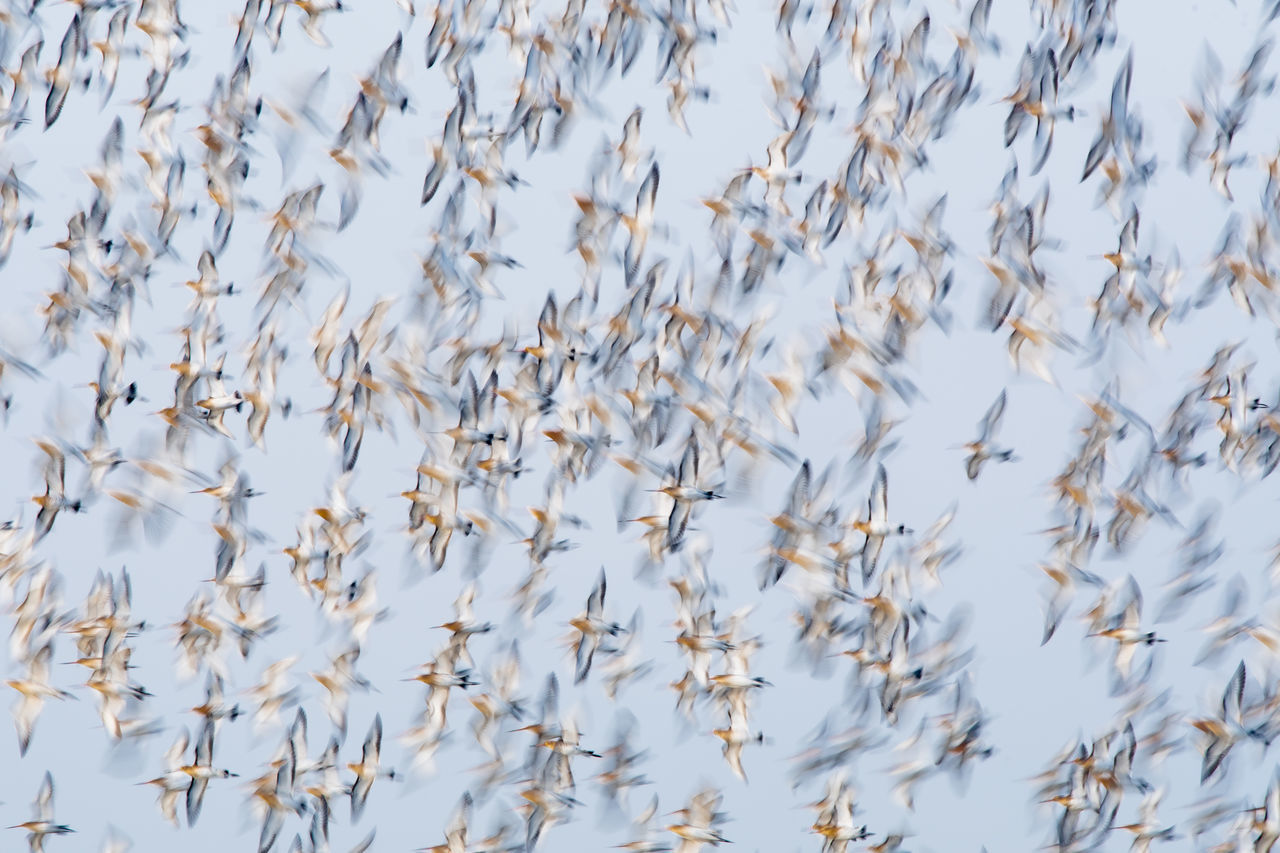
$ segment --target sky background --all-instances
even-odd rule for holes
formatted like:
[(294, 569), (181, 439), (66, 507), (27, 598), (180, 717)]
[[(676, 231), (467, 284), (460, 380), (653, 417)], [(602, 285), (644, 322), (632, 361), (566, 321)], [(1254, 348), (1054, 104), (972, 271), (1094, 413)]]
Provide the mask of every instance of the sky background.
[[(938, 626), (963, 616), (974, 656), (967, 668), (995, 750), (960, 786), (941, 773), (919, 785), (913, 812), (890, 797), (898, 745), (950, 700), (941, 695), (885, 731), (887, 744), (850, 762), (860, 817), (874, 833), (905, 831), (909, 850), (1025, 851), (1049, 842), (1055, 812), (1035, 804), (1032, 778), (1069, 744), (1103, 730), (1125, 700), (1109, 693), (1107, 648), (1086, 637), (1078, 599), (1054, 640), (1041, 647), (1047, 540), (1036, 532), (1054, 523), (1049, 484), (1075, 449), (1088, 412), (1080, 398), (1114, 382), (1127, 406), (1158, 425), (1222, 344), (1240, 341), (1253, 392), (1273, 403), (1280, 373), (1274, 322), (1244, 315), (1225, 295), (1166, 329), (1169, 347), (1118, 331), (1094, 364), (1077, 352), (1053, 355), (1056, 386), (1014, 370), (1005, 343), (978, 321), (992, 279), (983, 266), (991, 200), (1013, 157), (1022, 164), (1021, 198), (1049, 184), (1048, 234), (1060, 244), (1042, 255), (1065, 331), (1084, 341), (1120, 226), (1079, 173), (1125, 51), (1134, 50), (1132, 97), (1160, 166), (1141, 201), (1143, 250), (1162, 262), (1176, 246), (1185, 267), (1182, 296), (1198, 289), (1233, 205), (1212, 190), (1205, 167), (1181, 171), (1181, 141), (1206, 45), (1220, 57), (1229, 82), (1255, 48), (1263, 4), (1122, 2), (1116, 12), (1117, 39), (1061, 97), (1084, 114), (1059, 126), (1046, 169), (1029, 179), (1029, 133), (1006, 151), (1000, 135), (1019, 56), (1036, 23), (1026, 4), (995, 0), (990, 23), (1004, 50), (978, 60), (975, 101), (964, 106), (889, 207), (900, 224), (913, 223), (944, 193), (955, 275), (949, 333), (929, 323), (913, 340), (904, 373), (919, 390), (911, 404), (890, 403), (897, 445), (885, 456), (892, 516), (920, 531), (955, 504), (950, 538), (964, 547), (937, 589), (917, 591)], [(670, 587), (680, 556), (654, 576), (637, 575), (638, 528), (614, 525), (622, 471), (610, 463), (570, 494), (567, 509), (586, 520), (571, 549), (548, 560), (554, 602), (530, 624), (513, 615), (510, 593), (526, 574), (525, 549), (500, 533), (479, 576), (476, 616), (500, 627), (471, 641), (480, 673), (518, 636), (526, 695), (536, 697), (552, 671), (589, 747), (606, 749), (622, 715), (634, 715), (649, 785), (631, 794), (635, 811), (656, 791), (663, 811), (678, 809), (704, 784), (723, 788), (727, 835), (739, 850), (820, 850), (805, 804), (820, 798), (824, 778), (794, 779), (792, 760), (823, 720), (851, 721), (850, 662), (838, 658), (816, 672), (796, 660), (791, 584), (759, 592), (756, 572), (795, 466), (766, 464), (750, 489), (730, 476), (726, 499), (702, 510), (693, 535), (708, 548), (720, 615), (751, 606), (747, 626), (765, 642), (752, 667), (773, 684), (753, 695), (752, 722), (766, 742), (746, 748), (747, 785), (732, 776), (710, 731), (724, 721), (705, 704), (692, 725), (676, 714), (668, 684), (683, 674)], [(319, 238), (332, 273), (314, 268), (284, 327), (291, 351), (279, 383), (296, 414), (270, 421), (264, 451), (247, 445), (241, 415), (229, 415), (237, 439), (197, 438), (189, 465), (210, 478), (233, 449), (261, 497), (250, 502), (249, 525), (265, 535), (247, 554), (247, 565), (267, 564), (267, 607), (281, 623), (245, 660), (229, 654), (229, 693), (251, 687), (268, 664), (290, 653), (315, 754), (330, 736), (319, 686), (305, 674), (322, 668), (341, 640), (290, 580), (283, 549), (310, 508), (323, 505), (342, 458), (313, 413), (331, 394), (312, 366), (307, 336), (336, 292), (351, 287), (344, 329), (382, 297), (396, 298), (386, 324), (410, 335), (422, 256), (453, 176), (427, 208), (418, 206), (428, 138), (437, 135), (454, 100), (447, 82), (421, 58), (429, 20), (409, 18), (394, 2), (366, 0), (324, 21), (332, 47), (312, 45), (291, 8), (277, 53), (260, 33), (254, 45), (252, 92), (283, 100), (328, 66), (328, 90), (315, 107), (332, 132), (301, 137), (286, 177), (271, 139), (279, 120), (263, 109), (245, 199), (218, 271), (247, 292), (220, 300), (233, 377), (252, 336), (268, 214), (288, 192), (324, 180), (321, 220), (336, 220), (341, 175), (325, 152), (358, 83), (398, 31), (405, 35), (402, 71), (413, 108), (387, 117), (380, 132), (390, 174), (366, 180), (359, 214), (348, 228)], [(58, 817), (79, 835), (49, 841), (49, 850), (93, 849), (112, 825), (133, 839), (135, 851), (253, 849), (258, 833), (240, 780), (212, 783), (195, 831), (167, 826), (142, 781), (162, 773), (163, 753), (183, 725), (195, 733), (204, 680), (176, 678), (173, 622), (214, 569), (213, 500), (175, 489), (168, 536), (113, 545), (120, 515), (103, 499), (82, 515), (63, 514), (36, 552), (60, 573), (64, 609), (80, 605), (97, 570), (131, 572), (134, 613), (150, 626), (134, 640), (135, 678), (154, 694), (144, 708), (166, 731), (136, 743), (110, 746), (79, 670), (56, 666), (53, 680), (77, 699), (46, 704), (24, 759), (11, 728), (0, 732), (0, 824), (24, 821), (44, 771), (54, 773)], [(524, 267), (493, 272), (504, 299), (487, 301), (475, 333), (491, 336), (506, 326), (530, 343), (547, 291), (571, 298), (581, 277), (572, 247), (573, 193), (589, 187), (591, 156), (637, 105), (645, 109), (642, 137), (662, 169), (656, 216), (665, 228), (648, 249), (713, 277), (717, 265), (701, 198), (717, 194), (737, 168), (760, 162), (777, 131), (764, 109), (765, 67), (788, 61), (772, 5), (739, 0), (731, 26), (698, 50), (698, 76), (713, 95), (687, 107), (688, 135), (667, 119), (665, 88), (653, 85), (654, 33), (627, 78), (610, 73), (595, 93), (599, 115), (584, 114), (560, 150), (509, 145), (506, 162), (528, 185), (500, 192), (501, 248)], [(42, 380), (6, 379), (14, 405), (0, 437), (0, 504), (29, 524), (42, 480), (34, 437), (52, 434), (86, 442), (100, 348), (83, 323), (70, 350), (51, 360), (43, 353), (38, 308), (58, 283), (66, 218), (92, 198), (88, 169), (115, 114), (125, 117), (125, 170), (141, 175), (135, 145), (144, 67), (126, 60), (114, 98), (100, 111), (96, 91), (73, 92), (58, 123), (42, 134), (36, 90), (32, 117), (0, 144), (0, 162), (34, 190), (35, 228), (19, 236), (0, 276), (7, 300), (0, 341), (41, 369)], [(348, 572), (376, 571), (379, 595), (391, 614), (371, 631), (359, 667), (378, 690), (352, 695), (343, 759), (353, 761), (375, 712), (385, 721), (384, 763), (408, 772), (411, 758), (397, 740), (422, 710), (426, 688), (401, 680), (438, 651), (466, 572), (468, 542), (457, 542), (443, 571), (428, 575), (409, 555), (404, 499), (425, 442), (397, 410), (395, 433), (368, 432), (349, 495), (369, 512), (370, 547), (348, 563)], [(1211, 426), (1201, 438), (1210, 463), (1160, 494), (1184, 529), (1209, 510), (1226, 549), (1212, 570), (1220, 585), (1156, 629), (1170, 641), (1155, 650), (1149, 693), (1169, 689), (1169, 711), (1210, 714), (1242, 656), (1253, 681), (1275, 687), (1276, 669), (1259, 644), (1237, 645), (1209, 666), (1193, 664), (1225, 582), (1241, 576), (1260, 619), (1277, 616), (1268, 567), (1275, 538), (1276, 487), (1222, 469)], [(160, 438), (180, 336), (196, 261), (211, 232), (213, 209), (203, 191), (195, 129), (215, 76), (226, 73), (234, 31), (230, 6), (184, 3), (190, 59), (167, 90), (183, 103), (171, 134), (188, 158), (186, 198), (200, 210), (176, 232), (173, 256), (159, 259), (132, 322), (148, 351), (127, 361), (144, 399), (112, 414), (111, 439), (128, 455), (146, 455)], [(483, 761), (468, 731), (472, 708), (456, 693), (450, 704), (450, 735), (431, 770), (379, 782), (358, 825), (340, 808), (332, 842), (341, 851), (377, 827), (376, 851), (435, 845), (464, 789), (477, 796), (477, 838), (519, 802), (510, 784), (483, 795), (469, 771)], [(877, 212), (830, 248), (823, 267), (796, 256), (735, 314), (769, 316), (770, 366), (790, 344), (811, 355), (846, 264), (877, 239), (888, 212)], [(639, 608), (650, 672), (609, 701), (597, 676), (576, 687), (565, 638), (602, 565), (608, 573), (607, 615), (623, 624)], [(1194, 805), (1211, 793), (1245, 805), (1260, 804), (1275, 761), (1246, 743), (1212, 793), (1199, 788), (1199, 752), (1188, 747), (1148, 775), (1167, 788), (1160, 815), (1185, 837)], [(861, 437), (865, 403), (838, 390), (800, 404), (798, 437), (767, 425), (796, 456), (843, 468)], [(836, 52), (823, 66), (822, 97), (836, 113), (813, 134), (792, 209), (848, 155), (850, 118), (863, 93)], [(1153, 620), (1186, 530), (1154, 519), (1120, 556), (1101, 543), (1089, 568), (1110, 580), (1134, 574)], [(543, 850), (602, 849), (634, 839), (629, 822), (608, 811), (585, 763), (576, 765), (582, 807), (544, 838)], [(1230, 177), (1237, 210), (1254, 210), (1280, 131), (1274, 96), (1257, 105), (1233, 150), (1252, 155)], [(1021, 457), (968, 482), (959, 450), (1001, 388), (1009, 391), (1001, 439)], [(218, 729), (217, 763), (250, 778), (260, 773), (283, 733), (241, 720)], [(505, 112), (522, 69), (496, 35), (474, 60), (481, 111)], [(512, 484), (511, 518), (527, 532), (551, 462), (539, 438), (525, 452), (533, 473)], [(962, 13), (948, 2), (894, 4), (894, 17), (904, 29), (927, 6), (933, 17), (932, 51), (944, 58)], [(56, 3), (40, 10), (49, 64), (73, 8)], [(823, 7), (794, 32), (797, 61), (805, 63), (825, 23)], [(840, 479), (842, 507), (865, 501), (874, 465)], [(142, 215), (149, 197), (142, 187), (124, 193), (115, 216)], [(1122, 441), (1106, 482), (1119, 483), (1140, 440)], [(622, 286), (616, 263), (605, 273), (601, 306), (618, 305)], [(11, 34), (7, 68), (36, 37)], [(1137, 797), (1127, 797), (1119, 821), (1136, 820)], [(291, 818), (277, 850), (307, 826)], [(560, 13), (559, 4), (534, 4), (534, 17)], [(73, 644), (61, 639), (54, 660), (70, 660)], [(0, 849), (21, 846), (15, 830)]]

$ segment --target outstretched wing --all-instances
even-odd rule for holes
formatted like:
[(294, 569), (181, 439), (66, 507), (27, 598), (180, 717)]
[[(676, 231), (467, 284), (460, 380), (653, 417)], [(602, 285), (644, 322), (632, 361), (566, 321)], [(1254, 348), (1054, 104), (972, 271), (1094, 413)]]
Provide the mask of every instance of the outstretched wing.
[(887, 509), (887, 472), (881, 463), (878, 467), (876, 478), (872, 486), (870, 501), (870, 520), (874, 522), (887, 523), (888, 516)]
[(998, 429), (1004, 413), (1006, 402), (1006, 391), (1002, 390), (985, 415), (980, 425), (980, 441), (987, 442), (991, 440)]

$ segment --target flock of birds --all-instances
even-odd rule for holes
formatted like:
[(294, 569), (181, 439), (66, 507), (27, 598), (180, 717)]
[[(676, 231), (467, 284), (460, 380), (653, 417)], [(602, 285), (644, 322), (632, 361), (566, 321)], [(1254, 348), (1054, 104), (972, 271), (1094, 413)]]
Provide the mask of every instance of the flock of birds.
[[(188, 27), (177, 0), (0, 1), (0, 269), (20, 331), (0, 354), (0, 387), (6, 419), (46, 418), (44, 431), (6, 443), (8, 482), (32, 497), (0, 527), (0, 606), (6, 614), (13, 724), (0, 820), (38, 852), (73, 846), (60, 836), (114, 821), (86, 798), (55, 797), (55, 780), (84, 772), (51, 722), (100, 731), (112, 767), (140, 767), (95, 783), (156, 800), (155, 820), (107, 830), (102, 850), (153, 849), (163, 821), (228, 844), (234, 831), (197, 822), (208, 801), (252, 818), (257, 851), (374, 850), (410, 830), (436, 853), (565, 849), (570, 827), (599, 811), (597, 847), (692, 853), (786, 828), (798, 849), (902, 851), (929, 822), (914, 810), (919, 787), (944, 776), (962, 786), (998, 753), (1000, 720), (986, 708), (964, 598), (1028, 609), (995, 575), (970, 573), (955, 518), (1011, 489), (1005, 472), (1034, 467), (1044, 490), (1043, 630), (1003, 638), (1012, 646), (1071, 642), (1107, 657), (1109, 722), (1069, 740), (1025, 786), (1036, 843), (1055, 850), (1189, 848), (1266, 853), (1280, 840), (1280, 772), (1243, 781), (1234, 767), (1264, 767), (1280, 727), (1280, 634), (1263, 593), (1277, 566), (1229, 551), (1204, 492), (1211, 475), (1233, 492), (1267, 480), (1280, 463), (1280, 400), (1261, 394), (1248, 334), (1280, 316), (1280, 174), (1270, 28), (1280, 4), (1261, 4), (1238, 70), (1207, 52), (1183, 101), (1181, 160), (1162, 156), (1132, 92), (1143, 73), (1113, 0), (1033, 0), (1028, 4), (784, 0), (770, 8), (742, 0), (397, 0), (389, 36), (353, 82), (300, 59), (293, 94), (255, 79), (261, 65), (373, 31), (374, 0), (248, 0), (226, 29)], [(746, 166), (718, 161), (702, 180), (722, 182), (700, 199), (679, 153), (726, 111), (705, 69), (744, 27), (766, 25), (765, 112), (777, 128)], [(992, 337), (1008, 349), (1004, 372), (963, 371), (970, 414), (942, 419), (952, 470), (922, 476), (903, 437), (938, 345), (961, 363)], [(1151, 232), (1166, 210), (1149, 196), (1170, 171), (1202, 185), (1226, 214), (1220, 244), (1202, 264)], [(1180, 644), (1163, 627), (1199, 609), (1216, 588), (1226, 592), (1193, 663), (1214, 668), (1211, 705), (1190, 706), (1158, 666)], [(968, 156), (1009, 163), (981, 220), (951, 207), (934, 164), (966, 132), (989, 146)], [(1091, 259), (1055, 236), (1048, 175), (1089, 190), (1111, 238)], [(1207, 338), (1217, 351), (1177, 388), (1121, 392), (1121, 367)], [(363, 269), (333, 261), (345, 238), (391, 229), (390, 197), (421, 208), (413, 245), (366, 246)], [(37, 184), (38, 150), (71, 123), (84, 174)], [(1044, 389), (1076, 405), (1080, 420), (1015, 430), (1002, 422)], [(511, 247), (537, 248), (556, 214), (571, 224), (566, 276)], [(1141, 540), (1153, 529), (1179, 541), (1154, 608)], [(788, 776), (795, 801), (727, 809), (750, 778)], [(583, 186), (512, 214), (575, 150)], [(46, 767), (28, 820), (11, 785), (34, 760)], [(434, 123), (423, 156), (401, 157), (397, 141), (417, 117)], [(899, 494), (941, 492), (947, 511), (917, 518)], [(328, 482), (325, 496), (255, 490), (253, 483)], [(1039, 469), (1046, 434), (1071, 443), (1059, 469)], [(376, 658), (396, 651), (426, 663), (388, 678)], [(375, 261), (415, 256), (421, 273), (401, 282)], [(163, 591), (190, 597), (180, 613), (142, 607)], [(413, 802), (448, 802), (447, 820), (424, 825)], [(1193, 814), (1170, 817), (1165, 791), (1191, 792)], [(1078, 401), (1059, 389), (1068, 369), (1089, 374)], [(631, 105), (628, 85), (665, 100), (666, 112)], [(396, 562), (405, 576), (391, 604), (377, 592)], [(1026, 45), (1013, 44), (993, 14), (1025, 25)], [(760, 669), (773, 649), (790, 656), (782, 671)], [(296, 531), (261, 524), (290, 511)]]

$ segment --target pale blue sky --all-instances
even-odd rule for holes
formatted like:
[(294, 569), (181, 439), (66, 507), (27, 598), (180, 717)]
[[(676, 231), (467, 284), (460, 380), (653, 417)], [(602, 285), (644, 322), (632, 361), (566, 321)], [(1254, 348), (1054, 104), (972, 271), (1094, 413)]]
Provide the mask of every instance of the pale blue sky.
[[(942, 622), (958, 608), (969, 608), (970, 672), (996, 754), (975, 767), (963, 791), (939, 775), (918, 787), (914, 814), (890, 799), (895, 752), (877, 749), (851, 764), (860, 817), (874, 832), (907, 831), (909, 850), (1024, 851), (1048, 842), (1054, 813), (1034, 805), (1031, 778), (1075, 737), (1092, 738), (1122, 701), (1108, 695), (1105, 651), (1072, 615), (1049, 645), (1040, 648), (1046, 541), (1033, 533), (1051, 524), (1049, 482), (1075, 448), (1087, 410), (1079, 399), (1116, 377), (1129, 407), (1160, 422), (1220, 344), (1243, 339), (1256, 395), (1275, 401), (1276, 333), (1265, 316), (1251, 322), (1225, 297), (1167, 331), (1170, 349), (1120, 336), (1097, 366), (1063, 353), (1052, 361), (1060, 388), (1013, 372), (1004, 343), (975, 323), (991, 279), (983, 267), (991, 198), (1011, 158), (1001, 145), (1004, 105), (1031, 23), (1022, 4), (996, 0), (991, 22), (1005, 52), (979, 60), (979, 96), (929, 150), (930, 169), (907, 180), (907, 198), (892, 201), (899, 224), (909, 224), (946, 192), (946, 229), (956, 244), (952, 333), (928, 325), (913, 343), (905, 373), (921, 392), (912, 407), (893, 406), (900, 443), (887, 458), (892, 513), (919, 531), (958, 502), (953, 534), (964, 554), (921, 599)], [(513, 620), (508, 595), (527, 570), (524, 550), (501, 535), (479, 582), (476, 614), (501, 628), (472, 642), (481, 673), (510, 637), (520, 637), (524, 692), (536, 697), (549, 670), (559, 674), (563, 709), (576, 709), (587, 747), (605, 749), (623, 708), (636, 715), (651, 785), (631, 797), (637, 811), (654, 789), (671, 812), (704, 783), (722, 786), (734, 850), (820, 850), (805, 804), (821, 796), (821, 778), (792, 791), (789, 759), (826, 715), (848, 721), (847, 660), (817, 678), (792, 659), (794, 595), (787, 584), (759, 593), (755, 571), (794, 470), (771, 464), (754, 491), (705, 508), (695, 524), (711, 541), (720, 615), (754, 605), (748, 624), (766, 643), (752, 666), (773, 684), (753, 698), (753, 723), (767, 738), (745, 755), (749, 786), (731, 775), (709, 730), (724, 722), (706, 706), (692, 729), (675, 716), (669, 683), (682, 675), (669, 588), (633, 577), (638, 530), (615, 531), (613, 500), (621, 471), (609, 463), (568, 502), (590, 527), (569, 533), (578, 547), (548, 561), (556, 600), (530, 627)], [(346, 231), (322, 238), (336, 275), (311, 273), (298, 312), (286, 312), (290, 357), (280, 381), (297, 414), (270, 422), (266, 452), (244, 446), (242, 416), (233, 417), (244, 470), (266, 495), (251, 502), (250, 524), (268, 537), (249, 551), (248, 565), (268, 562), (267, 600), (282, 624), (246, 661), (232, 660), (230, 690), (245, 690), (277, 656), (301, 654), (295, 670), (317, 754), (329, 736), (319, 689), (305, 674), (323, 667), (333, 630), (296, 591), (282, 554), (303, 514), (324, 500), (340, 459), (313, 413), (330, 395), (313, 370), (307, 334), (335, 293), (350, 280), (349, 325), (382, 296), (399, 296), (386, 325), (412, 326), (405, 310), (420, 278), (418, 261), (453, 177), (425, 211), (418, 206), (427, 137), (438, 133), (453, 99), (439, 72), (423, 69), (422, 46), (430, 21), (408, 20), (395, 3), (371, 0), (325, 22), (332, 48), (312, 46), (290, 10), (280, 53), (257, 36), (252, 91), (271, 97), (328, 66), (331, 80), (320, 113), (335, 132), (357, 83), (399, 29), (405, 32), (403, 71), (414, 110), (385, 118), (381, 141), (393, 173), (367, 181), (359, 216)], [(78, 700), (47, 703), (25, 759), (7, 723), (0, 732), (0, 824), (23, 821), (45, 769), (56, 777), (58, 817), (80, 835), (48, 841), (49, 850), (93, 849), (110, 824), (130, 835), (137, 851), (253, 849), (257, 836), (240, 783), (212, 784), (196, 831), (175, 831), (160, 819), (152, 789), (132, 784), (157, 775), (178, 725), (194, 729), (204, 681), (175, 681), (172, 624), (213, 566), (212, 500), (179, 492), (170, 536), (112, 552), (109, 500), (80, 516), (63, 515), (38, 551), (62, 574), (63, 608), (80, 605), (96, 571), (130, 567), (136, 613), (152, 627), (134, 640), (136, 679), (156, 695), (144, 707), (169, 729), (133, 748), (108, 749), (90, 692), (63, 666), (53, 677)], [(689, 136), (672, 126), (653, 76), (653, 35), (625, 81), (612, 75), (596, 95), (604, 114), (583, 116), (565, 147), (526, 159), (522, 140), (510, 145), (507, 162), (529, 185), (501, 194), (501, 248), (524, 268), (494, 273), (506, 300), (485, 306), (485, 334), (509, 325), (529, 339), (548, 288), (569, 297), (580, 276), (571, 245), (574, 191), (587, 187), (590, 156), (638, 104), (645, 108), (642, 138), (662, 166), (657, 217), (669, 230), (649, 245), (677, 265), (691, 251), (701, 277), (715, 273), (702, 198), (718, 192), (736, 168), (761, 161), (777, 130), (767, 119), (762, 63), (782, 63), (772, 5), (739, 0), (732, 28), (699, 49), (698, 76), (714, 96), (688, 106)], [(1161, 261), (1176, 245), (1186, 269), (1181, 293), (1195, 293), (1231, 206), (1210, 188), (1205, 166), (1188, 176), (1176, 167), (1202, 44), (1212, 44), (1231, 79), (1253, 49), (1259, 3), (1120, 3), (1117, 44), (1101, 52), (1086, 82), (1060, 95), (1087, 114), (1058, 128), (1050, 161), (1032, 180), (1028, 133), (1016, 145), (1024, 200), (1050, 182), (1050, 235), (1063, 243), (1042, 257), (1067, 331), (1088, 336), (1088, 301), (1101, 288), (1120, 227), (1078, 176), (1124, 51), (1134, 47), (1133, 98), (1161, 167), (1142, 201), (1142, 244)], [(62, 119), (43, 135), (36, 122), (9, 136), (0, 153), (37, 192), (35, 229), (19, 238), (0, 276), (10, 301), (0, 323), (5, 346), (39, 363), (44, 382), (13, 378), (14, 410), (0, 437), (0, 496), (29, 524), (41, 479), (31, 438), (54, 430), (85, 439), (100, 349), (84, 324), (72, 349), (50, 363), (40, 352), (37, 307), (57, 284), (66, 219), (93, 191), (84, 176), (115, 113), (126, 117), (125, 168), (140, 171), (133, 144), (143, 69), (127, 61), (111, 105), (99, 112), (95, 93), (73, 93)], [(348, 569), (374, 568), (391, 619), (374, 627), (360, 664), (379, 692), (353, 695), (344, 759), (353, 761), (375, 711), (385, 722), (384, 762), (407, 771), (410, 759), (396, 739), (421, 709), (425, 689), (399, 680), (437, 651), (462, 579), (465, 547), (435, 576), (409, 569), (402, 489), (411, 488), (422, 445), (400, 415), (395, 436), (368, 432), (351, 497), (369, 510), (373, 544)], [(146, 401), (114, 412), (110, 435), (129, 454), (160, 434), (154, 411), (168, 404), (187, 290), (212, 221), (193, 130), (235, 34), (225, 9), (185, 4), (192, 56), (169, 90), (183, 100), (172, 134), (188, 158), (186, 197), (202, 209), (175, 237), (176, 258), (159, 259), (134, 320), (150, 351), (127, 361)], [(462, 790), (478, 795), (476, 838), (518, 802), (511, 784), (483, 800), (467, 772), (483, 760), (470, 739), (471, 707), (458, 695), (450, 704), (450, 735), (431, 774), (377, 785), (358, 826), (339, 808), (333, 848), (343, 850), (377, 826), (376, 851), (435, 845)], [(283, 186), (265, 112), (245, 193), (264, 209), (242, 209), (218, 270), (249, 293), (220, 301), (233, 374), (251, 334), (267, 214), (291, 190), (325, 180), (321, 218), (336, 218), (340, 170), (323, 152), (332, 136), (302, 140), (291, 179)], [(1208, 427), (1202, 440), (1211, 457), (1182, 495), (1162, 495), (1183, 525), (1214, 504), (1227, 550), (1214, 572), (1247, 578), (1260, 617), (1275, 618), (1267, 572), (1276, 494), (1272, 481), (1244, 482), (1218, 466)], [(610, 616), (623, 623), (640, 606), (651, 672), (610, 703), (596, 677), (573, 689), (567, 621), (581, 609), (601, 564), (608, 568)], [(1170, 642), (1157, 650), (1151, 691), (1172, 688), (1171, 708), (1189, 714), (1211, 712), (1242, 653), (1252, 677), (1274, 686), (1275, 669), (1254, 644), (1236, 647), (1212, 667), (1191, 665), (1220, 597), (1214, 590), (1161, 630)], [(769, 365), (793, 339), (811, 353), (843, 264), (879, 235), (880, 215), (830, 248), (824, 269), (793, 255), (756, 304), (776, 311)], [(797, 212), (814, 185), (847, 155), (852, 112), (862, 94), (836, 54), (823, 67), (822, 97), (836, 107), (835, 119), (816, 130), (789, 199)], [(838, 391), (800, 406), (798, 439), (776, 430), (798, 456), (844, 464), (863, 428), (858, 404)], [(1183, 533), (1157, 522), (1120, 558), (1100, 544), (1090, 570), (1141, 581), (1151, 619)], [(550, 829), (542, 850), (598, 850), (633, 839), (628, 826), (605, 820), (584, 759), (574, 821)], [(1010, 393), (1002, 437), (1022, 458), (968, 483), (957, 450), (1002, 387)], [(250, 778), (261, 772), (281, 736), (238, 722), (220, 728), (217, 762)], [(482, 109), (505, 113), (520, 72), (498, 35), (474, 62)], [(1199, 791), (1199, 755), (1188, 749), (1153, 774), (1168, 788), (1160, 816), (1182, 829)], [(1219, 794), (1257, 805), (1274, 765), (1244, 744)], [(1258, 105), (1233, 151), (1274, 154), (1280, 129), (1274, 97)], [(550, 462), (536, 441), (526, 461), (536, 470), (513, 485), (511, 518), (526, 529)], [(1254, 209), (1264, 175), (1253, 156), (1231, 176), (1238, 210)], [(70, 15), (69, 5), (42, 8), (48, 60)], [(192, 466), (213, 477), (229, 445), (200, 439)], [(957, 15), (950, 3), (934, 2), (934, 49), (942, 51)], [(1138, 439), (1129, 439), (1108, 468), (1108, 486), (1120, 482)], [(821, 9), (796, 33), (798, 57), (809, 57)], [(922, 719), (909, 713), (890, 734), (890, 746), (912, 735)], [(840, 499), (845, 508), (865, 499), (869, 470)], [(618, 303), (617, 264), (607, 274), (601, 305)], [(894, 7), (900, 26), (919, 17), (920, 2)], [(947, 695), (926, 702), (926, 717), (947, 710)], [(1136, 820), (1137, 797), (1129, 797), (1120, 821)], [(291, 819), (278, 849), (306, 827)], [(0, 849), (19, 849), (20, 833), (6, 832)], [(69, 660), (72, 643), (60, 639), (55, 659)], [(141, 187), (120, 204), (146, 205)]]

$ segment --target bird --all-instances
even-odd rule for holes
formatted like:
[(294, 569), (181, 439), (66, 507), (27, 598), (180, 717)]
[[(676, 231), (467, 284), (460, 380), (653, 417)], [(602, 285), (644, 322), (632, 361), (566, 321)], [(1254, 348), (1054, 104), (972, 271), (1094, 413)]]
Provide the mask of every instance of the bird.
[(587, 678), (593, 658), (603, 637), (608, 636), (615, 636), (623, 630), (621, 626), (615, 623), (607, 622), (604, 618), (604, 609), (606, 590), (606, 575), (602, 566), (599, 578), (588, 599), (585, 611), (569, 622), (579, 635), (574, 639), (575, 661), (575, 672), (574, 683), (579, 684)]
[(27, 832), (30, 849), (35, 853), (43, 853), (46, 836), (69, 834), (75, 831), (71, 827), (55, 822), (53, 801), (54, 791), (53, 778), (50, 772), (46, 771), (33, 806), (34, 819), (9, 827), (11, 829), (21, 829)]
[(701, 481), (699, 467), (700, 454), (697, 436), (691, 432), (678, 466), (674, 472), (669, 472), (673, 483), (656, 490), (670, 498), (673, 502), (667, 523), (666, 547), (675, 552), (682, 546), (695, 503), (724, 499), (713, 489), (705, 489), (698, 485)]
[(970, 480), (976, 480), (984, 463), (990, 460), (1001, 462), (1013, 461), (1015, 457), (1012, 450), (996, 447), (993, 442), (1002, 420), (1006, 403), (1006, 392), (1002, 391), (991, 405), (978, 426), (979, 434), (977, 438), (962, 447), (970, 452), (966, 462), (966, 474)]
[(381, 765), (382, 722), (381, 713), (377, 713), (372, 723), (363, 745), (360, 763), (349, 763), (347, 768), (355, 774), (355, 778), (349, 788), (352, 819), (357, 821), (362, 814), (374, 781), (380, 776), (385, 776), (390, 779), (396, 778), (394, 769), (382, 770)]
[(668, 825), (667, 829), (682, 840), (676, 850), (682, 853), (695, 853), (707, 844), (717, 846), (728, 841), (715, 827), (724, 817), (718, 810), (722, 796), (719, 791), (712, 789), (705, 789), (695, 794), (687, 807), (672, 813), (680, 816), (683, 822)]
[(54, 687), (50, 684), (52, 645), (45, 644), (31, 654), (26, 678), (9, 680), (7, 684), (20, 693), (20, 699), (13, 713), (18, 735), (19, 754), (24, 756), (29, 749), (36, 721), (39, 716), (45, 700), (51, 698), (60, 699), (73, 698), (72, 694)]
[(225, 769), (212, 767), (214, 740), (214, 720), (207, 717), (196, 744), (193, 763), (179, 767), (177, 771), (191, 778), (186, 790), (186, 814), (188, 825), (194, 825), (200, 814), (206, 790), (211, 779), (218, 778), (231, 778), (239, 775)]
[(909, 535), (912, 531), (903, 524), (893, 525), (888, 521), (887, 472), (881, 463), (877, 468), (868, 503), (867, 517), (855, 520), (852, 525), (853, 529), (864, 535), (864, 542), (861, 554), (861, 569), (864, 583), (868, 582), (875, 572), (884, 543), (890, 535)]

